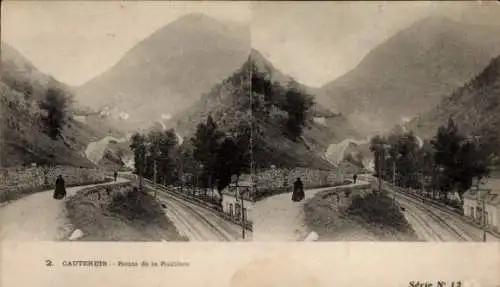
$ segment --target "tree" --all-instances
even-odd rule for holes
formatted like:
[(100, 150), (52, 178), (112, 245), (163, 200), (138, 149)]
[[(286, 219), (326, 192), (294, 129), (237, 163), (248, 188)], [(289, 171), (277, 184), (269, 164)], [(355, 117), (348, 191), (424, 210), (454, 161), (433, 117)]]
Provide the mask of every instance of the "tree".
[(54, 141), (61, 133), (62, 127), (67, 118), (67, 110), (69, 103), (69, 98), (61, 90), (54, 88), (49, 88), (43, 100), (39, 102), (39, 107), (45, 111), (45, 115), (42, 115), (42, 121), (47, 129), (49, 135)]
[(138, 174), (143, 175), (145, 170), (145, 165), (144, 165), (146, 154), (146, 140), (144, 136), (142, 134), (138, 133), (134, 133), (131, 138), (131, 142), (130, 147), (134, 154), (134, 164), (135, 172)]
[(489, 174), (489, 159), (486, 153), (483, 152), (478, 142), (469, 139), (462, 142), (457, 154), (454, 168), (452, 174), (452, 178), (455, 183), (456, 190), (461, 197), (472, 185), (474, 179), (480, 179)]
[(397, 152), (396, 166), (398, 173), (400, 176), (400, 185), (407, 188), (410, 187), (415, 187), (419, 186), (419, 176), (417, 167), (419, 158), (419, 146), (416, 138), (412, 132), (405, 133), (400, 136), (395, 148)]
[(442, 195), (455, 189), (462, 198), (463, 193), (471, 187), (475, 178), (479, 179), (489, 174), (490, 156), (489, 149), (484, 147), (475, 137), (467, 138), (459, 133), (458, 128), (450, 116), (447, 126), (440, 126), (432, 143), (435, 150), (434, 160), (440, 171), (438, 184)]
[(220, 147), (217, 157), (217, 171), (216, 175), (217, 183), (217, 189), (220, 190), (224, 189), (230, 182), (232, 174), (238, 176), (245, 172), (249, 171), (251, 160), (251, 148), (250, 144), (251, 138), (251, 125), (245, 122), (241, 122), (232, 132), (232, 135), (225, 138)]
[(179, 144), (177, 136), (173, 129), (168, 129), (170, 130), (165, 131), (160, 141), (158, 162), (159, 161), (158, 173), (160, 182), (166, 183), (173, 183), (179, 180), (179, 173), (177, 165), (176, 153), (179, 148)]
[(438, 171), (435, 164), (434, 157), (435, 151), (432, 145), (429, 141), (424, 141), (423, 145), (419, 152), (419, 160), (418, 162), (419, 166), (418, 168), (421, 172), (424, 179), (430, 178), (430, 186), (432, 190), (434, 198), (434, 192), (437, 188), (437, 179)]
[(198, 124), (195, 135), (191, 140), (194, 146), (193, 155), (194, 158), (198, 163), (204, 165), (201, 171), (200, 180), (202, 187), (208, 187), (214, 185), (216, 178), (215, 171), (217, 154), (220, 142), (224, 135), (223, 133), (219, 131), (216, 124), (211, 115), (208, 115), (206, 123)]
[(460, 143), (464, 140), (463, 136), (458, 133), (458, 128), (451, 117), (450, 117), (446, 126), (440, 126), (435, 137), (431, 142), (435, 151), (434, 156), (434, 161), (439, 172), (438, 177), (438, 188), (441, 194), (445, 194), (453, 189), (455, 184), (454, 179), (454, 174), (456, 170), (457, 164), (456, 162), (458, 153), (460, 148)]
[(314, 102), (312, 96), (301, 92), (299, 88), (297, 83), (293, 82), (288, 84), (288, 89), (286, 93), (286, 97), (285, 110), (288, 114), (288, 118), (286, 122), (286, 128), (288, 133), (293, 140), (297, 140), (297, 138), (301, 136), (303, 128), (306, 122), (307, 116), (307, 112), (312, 106)]
[(387, 143), (386, 139), (382, 136), (376, 135), (376, 136), (371, 138), (370, 143), (370, 150), (374, 155), (374, 160), (376, 176), (380, 178), (383, 178), (383, 169), (385, 158), (386, 153), (384, 145), (388, 144)]

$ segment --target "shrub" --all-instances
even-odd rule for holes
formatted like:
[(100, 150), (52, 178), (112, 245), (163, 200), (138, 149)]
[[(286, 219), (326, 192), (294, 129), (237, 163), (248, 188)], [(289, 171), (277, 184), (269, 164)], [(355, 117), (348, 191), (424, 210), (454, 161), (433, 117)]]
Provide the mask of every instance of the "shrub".
[(70, 101), (69, 97), (61, 90), (53, 88), (49, 88), (43, 100), (39, 102), (39, 107), (46, 112), (42, 117), (42, 121), (47, 129), (50, 137), (55, 140), (61, 133), (63, 126), (67, 119), (67, 109), (69, 105)]
[(405, 232), (411, 229), (402, 212), (394, 203), (391, 199), (385, 196), (372, 193), (363, 197), (359, 195), (357, 195), (353, 198), (350, 206), (348, 207), (347, 212), (351, 215), (359, 216), (365, 221), (370, 224), (378, 225), (382, 225), (398, 231)]
[(154, 220), (158, 215), (163, 213), (163, 210), (160, 204), (149, 194), (141, 192), (136, 188), (128, 187), (123, 191), (116, 192), (112, 197), (111, 202), (108, 207), (109, 211), (122, 216), (130, 220)]

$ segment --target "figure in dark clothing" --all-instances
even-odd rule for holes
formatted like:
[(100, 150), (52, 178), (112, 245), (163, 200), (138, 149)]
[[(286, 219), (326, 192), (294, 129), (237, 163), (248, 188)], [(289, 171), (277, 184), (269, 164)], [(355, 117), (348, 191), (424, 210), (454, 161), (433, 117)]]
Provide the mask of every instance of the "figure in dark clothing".
[(117, 179), (117, 175), (118, 175), (117, 171), (114, 171), (114, 180), (116, 183)]
[(58, 199), (59, 200), (65, 197), (66, 196), (65, 183), (65, 182), (61, 175), (59, 175), (56, 180), (56, 186), (55, 191), (53, 197), (54, 199)]
[(354, 184), (356, 184), (357, 178), (357, 174), (354, 174), (353, 177)]
[(295, 182), (294, 183), (294, 189), (292, 195), (292, 200), (296, 202), (303, 200), (305, 196), (303, 184), (300, 178), (297, 178)]

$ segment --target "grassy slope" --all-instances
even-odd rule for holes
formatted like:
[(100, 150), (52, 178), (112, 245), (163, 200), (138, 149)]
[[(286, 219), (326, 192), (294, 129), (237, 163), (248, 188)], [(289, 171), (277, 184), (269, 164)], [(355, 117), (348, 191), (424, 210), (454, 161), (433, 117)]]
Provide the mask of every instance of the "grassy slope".
[[(402, 30), (370, 52), (356, 68), (323, 87), (320, 94), (320, 102), (337, 111), (356, 116), (355, 111), (359, 111), (365, 118), (367, 126), (389, 128), (402, 118), (423, 113), (436, 106), (444, 98), (481, 70), (488, 63), (490, 58), (500, 53), (499, 39), (500, 41), (499, 21), (489, 21), (488, 25), (477, 24), (477, 19), (469, 23), (459, 23), (446, 18), (428, 17)], [(483, 9), (471, 9), (467, 16), (475, 17), (475, 13), (486, 12), (487, 8)]]
[(64, 140), (61, 138), (54, 140), (50, 139), (44, 132), (44, 128), (41, 123), (39, 115), (28, 110), (20, 105), (12, 102), (16, 98), (21, 99), (23, 95), (11, 89), (3, 83), (0, 83), (0, 90), (2, 103), (1, 106), (2, 125), (1, 134), (1, 164), (5, 167), (22, 165), (34, 162), (38, 164), (54, 164), (87, 167), (93, 167), (92, 163), (86, 159), (83, 150), (86, 142), (97, 137), (92, 132), (86, 129), (79, 123), (71, 121), (66, 124), (63, 132)]
[(500, 56), (491, 61), (489, 65), (480, 73), (474, 78), (443, 100), (437, 107), (425, 114), (417, 118), (408, 124), (408, 128), (414, 130), (417, 135), (427, 138), (434, 136), (439, 126), (447, 123), (449, 117), (452, 116), (454, 120), (462, 131), (481, 133), (482, 131), (495, 134), (495, 136), (500, 137), (499, 129), (500, 123)]
[[(168, 220), (162, 207), (150, 194), (142, 194), (137, 197), (131, 196), (132, 189), (131, 185), (123, 185), (115, 188), (111, 203), (102, 207), (97, 206), (95, 201), (89, 200), (82, 191), (70, 199), (66, 205), (69, 217), (73, 226), (78, 229), (82, 230), (84, 236), (79, 240), (84, 241), (159, 241), (163, 240), (170, 241), (187, 241), (185, 237), (180, 236), (173, 223)], [(103, 187), (94, 190), (104, 192), (106, 189)]]
[[(302, 138), (297, 141), (290, 140), (284, 134), (283, 119), (274, 118), (269, 120), (261, 119), (254, 113), (250, 113), (250, 91), (253, 97), (259, 96), (256, 92), (250, 90), (250, 75), (251, 67), (259, 67), (270, 74), (271, 79), (285, 85), (289, 77), (283, 75), (277, 70), (261, 55), (257, 51), (253, 51), (248, 60), (243, 66), (231, 76), (216, 86), (207, 94), (202, 96), (201, 100), (183, 113), (176, 116), (168, 122), (169, 127), (173, 127), (184, 137), (193, 135), (198, 123), (204, 121), (210, 113), (223, 131), (227, 131), (243, 120), (248, 122), (252, 121), (257, 128), (253, 134), (253, 156), (256, 167), (268, 167), (272, 164), (281, 167), (309, 167), (319, 169), (331, 169), (332, 165), (322, 157), (330, 143), (338, 141), (350, 134), (354, 134), (353, 128), (347, 128), (348, 124), (343, 116), (334, 114), (316, 103), (308, 115), (309, 119)], [(312, 122), (312, 116), (326, 116), (326, 126)], [(275, 105), (276, 110), (282, 109)], [(304, 86), (304, 90), (310, 90)]]
[[(337, 191), (330, 191), (319, 193), (305, 205), (304, 209), (308, 228), (318, 233), (320, 241), (416, 241), (418, 240), (414, 232), (404, 218), (400, 210), (392, 204), (392, 200), (386, 197), (381, 195), (376, 200), (371, 194), (366, 191), (360, 190), (352, 190), (348, 198), (343, 191), (339, 193), (339, 201), (337, 201)], [(352, 203), (356, 196), (361, 196), (365, 199), (356, 199), (358, 205), (353, 205)]]
[[(45, 133), (40, 120), (41, 113), (37, 103), (43, 98), (48, 87), (55, 87), (70, 94), (71, 88), (40, 72), (23, 56), (10, 46), (2, 42), (2, 70), (0, 82), (0, 118), (1, 134), (0, 151), (1, 167), (17, 166), (34, 162), (38, 164), (46, 164), (67, 165), (85, 167), (94, 167), (92, 163), (86, 159), (84, 151), (88, 144), (105, 136), (111, 130), (110, 126), (106, 124), (104, 119), (97, 119), (85, 124), (69, 119), (63, 128), (62, 137), (55, 140), (50, 139)], [(71, 106), (68, 112), (70, 116), (75, 107)]]

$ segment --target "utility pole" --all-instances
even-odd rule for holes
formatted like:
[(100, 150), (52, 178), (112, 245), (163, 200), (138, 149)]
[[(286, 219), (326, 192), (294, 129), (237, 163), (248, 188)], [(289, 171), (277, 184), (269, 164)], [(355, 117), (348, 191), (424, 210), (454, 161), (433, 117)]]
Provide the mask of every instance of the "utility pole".
[(181, 154), (180, 164), (179, 175), (179, 177), (181, 182), (181, 186), (180, 187), (181, 193), (183, 193), (184, 180), (183, 163), (183, 159)]
[[(213, 186), (212, 188), (212, 176), (213, 175), (209, 174), (209, 189), (212, 193)], [(206, 188), (204, 192), (205, 196), (206, 198), (207, 196), (207, 192)]]
[(157, 163), (156, 159), (153, 160), (154, 164), (153, 176), (154, 192), (154, 197), (157, 198), (157, 185), (156, 187), (157, 183)]
[(341, 161), (338, 161), (337, 165), (338, 169), (337, 172), (338, 170), (338, 180), (340, 184), (343, 184), (343, 173), (341, 163)]
[(393, 201), (395, 201), (396, 197), (396, 189), (395, 191), (396, 187), (396, 162), (395, 158), (393, 158), (393, 162), (392, 166), (393, 172), (393, 181), (392, 179), (393, 187)]
[[(485, 193), (482, 197), (482, 220), (483, 238), (483, 242), (486, 242), (486, 238), (487, 218), (486, 209), (486, 205), (485, 200), (486, 202), (486, 197), (489, 195), (491, 190), (487, 189), (486, 188)], [(478, 189), (478, 193), (479, 195), (479, 191)]]
[(486, 242), (486, 212), (485, 207), (486, 209), (485, 202), (485, 198), (488, 194), (488, 190), (485, 195), (483, 197), (482, 201), (483, 221), (482, 228), (483, 226), (483, 242)]
[(425, 178), (424, 171), (422, 171), (421, 176), (421, 184), (422, 194), (426, 193), (425, 192)]
[(239, 184), (239, 176), (237, 176), (236, 179), (236, 192), (237, 196), (239, 196), (240, 201), (241, 205), (240, 203), (241, 213), (240, 211), (241, 218), (242, 234), (242, 238), (245, 239), (245, 223), (244, 208), (244, 204), (243, 195), (244, 194), (240, 193)]
[(379, 157), (378, 155), (379, 160), (378, 165), (378, 191), (380, 195), (382, 188), (382, 167), (381, 169), (382, 161), (382, 153), (380, 149), (379, 153)]
[(142, 161), (142, 165), (140, 173), (140, 190), (143, 191), (144, 189), (144, 176), (146, 164), (146, 153), (144, 150)]
[[(490, 194), (491, 190), (492, 189), (480, 189), (481, 180), (478, 177), (476, 188), (476, 199), (477, 203), (476, 212), (476, 217), (479, 217), (479, 213), (477, 211), (480, 203), (481, 205), (481, 210), (482, 208), (481, 215), (481, 225), (483, 233), (483, 237), (481, 241), (486, 242), (486, 229), (487, 225), (486, 210), (486, 205), (485, 200), (486, 202), (486, 197)], [(481, 196), (481, 191), (485, 192), (483, 196)]]
[(245, 239), (245, 220), (244, 205), (244, 201), (243, 196), (240, 196), (241, 200), (241, 213), (242, 229), (242, 238)]
[(393, 161), (392, 168), (393, 174), (393, 178), (392, 182), (393, 186), (396, 186), (396, 163), (394, 158)]

